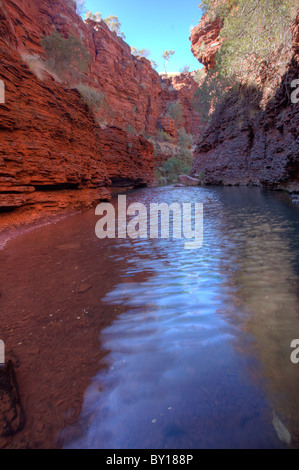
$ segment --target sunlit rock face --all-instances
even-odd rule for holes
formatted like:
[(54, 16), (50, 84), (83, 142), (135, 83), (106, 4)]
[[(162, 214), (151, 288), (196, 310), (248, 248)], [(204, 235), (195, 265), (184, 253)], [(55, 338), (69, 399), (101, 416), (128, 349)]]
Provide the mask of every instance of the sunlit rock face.
[(221, 45), (222, 41), (220, 34), (222, 25), (219, 18), (210, 23), (206, 17), (202, 17), (199, 23), (196, 27), (192, 29), (190, 38), (191, 44), (191, 50), (194, 55), (204, 66), (206, 71), (210, 69), (215, 67), (215, 55)]
[[(153, 145), (147, 140), (161, 128), (160, 119), (166, 115), (168, 101), (180, 101), (182, 108), (182, 125), (189, 132), (198, 133), (199, 118), (194, 111), (191, 102), (197, 85), (188, 72), (173, 78), (162, 79), (153, 69), (149, 61), (143, 58), (139, 59), (132, 55), (129, 46), (106, 26), (105, 22), (83, 21), (76, 13), (74, 0), (2, 0), (0, 7), (0, 41), (1, 79), (5, 85), (5, 104), (0, 104), (0, 128), (1, 136), (0, 159), (0, 205), (5, 211), (24, 206), (42, 210), (46, 207), (54, 210), (70, 206), (92, 205), (95, 201), (110, 198), (109, 187), (113, 184), (138, 186), (150, 184), (153, 179), (155, 158)], [(75, 83), (67, 84), (45, 67), (45, 57), (41, 42), (43, 37), (57, 30), (64, 38), (72, 34), (80, 38), (91, 58), (91, 63), (88, 72), (79, 80), (105, 97), (104, 105), (92, 112), (82, 99)]]
[[(242, 185), (251, 184), (276, 189), (285, 189), (291, 191), (299, 191), (299, 147), (298, 132), (299, 120), (298, 103), (292, 102), (291, 95), (294, 90), (292, 81), (299, 78), (299, 62), (298, 45), (299, 15), (292, 26), (293, 38), (293, 58), (286, 68), (279, 70), (279, 64), (269, 63), (259, 78), (260, 100), (259, 107), (253, 110), (250, 98), (241, 104), (236, 95), (230, 97), (212, 117), (211, 122), (202, 136), (197, 146), (192, 173), (204, 175), (206, 184)], [(216, 21), (209, 25), (206, 19), (202, 19), (198, 26), (192, 32), (191, 37), (193, 54), (204, 64), (207, 71), (215, 66), (215, 54), (221, 45), (220, 36), (220, 24)], [(274, 91), (273, 95), (267, 92), (270, 83)], [(274, 69), (278, 70), (278, 74), (273, 73)]]

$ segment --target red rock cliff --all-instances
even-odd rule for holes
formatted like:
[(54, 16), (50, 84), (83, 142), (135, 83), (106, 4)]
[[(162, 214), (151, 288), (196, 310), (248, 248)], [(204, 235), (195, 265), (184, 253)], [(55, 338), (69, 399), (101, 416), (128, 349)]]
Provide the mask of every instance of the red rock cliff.
[[(190, 101), (197, 86), (188, 73), (171, 80), (163, 80), (152, 68), (148, 60), (135, 58), (126, 43), (109, 30), (104, 22), (96, 23), (90, 20), (86, 23), (76, 14), (74, 0), (1, 0), (0, 5), (0, 79), (5, 83), (5, 104), (0, 104), (0, 206), (3, 211), (23, 206), (43, 209), (45, 207), (64, 207), (68, 205), (89, 205), (98, 200), (110, 197), (109, 185), (134, 186), (150, 184), (153, 178), (154, 162), (153, 146), (144, 136), (155, 135), (165, 112), (168, 101), (179, 100), (183, 110), (183, 124), (188, 132), (197, 132), (199, 121), (192, 108)], [(44, 35), (49, 35), (55, 29), (65, 37), (71, 33), (80, 38), (91, 56), (91, 66), (83, 82), (106, 96), (106, 108), (93, 114), (83, 102), (77, 89), (71, 88), (41, 66), (45, 55), (40, 42)]]
[[(242, 104), (233, 94), (212, 117), (211, 122), (201, 137), (196, 150), (192, 174), (199, 174), (204, 175), (206, 184), (225, 184), (229, 185), (248, 184), (260, 185), (271, 188), (299, 191), (299, 139), (298, 135), (299, 121), (298, 104), (291, 102), (290, 95), (294, 90), (291, 86), (293, 80), (299, 78), (298, 32), (299, 28), (299, 15), (293, 26), (293, 57), (287, 68), (286, 73), (275, 75), (279, 77), (273, 98), (265, 98), (265, 90), (276, 64), (269, 64), (260, 78), (261, 92), (263, 98), (257, 108), (253, 109), (250, 95)], [(192, 49), (196, 57), (205, 65), (206, 69), (213, 68), (215, 63), (215, 54), (220, 45), (219, 37), (220, 27), (218, 20), (209, 25), (203, 18), (199, 25), (191, 33)]]
[(206, 71), (210, 69), (215, 67), (215, 55), (221, 44), (223, 40), (220, 38), (221, 26), (221, 21), (218, 19), (210, 23), (206, 17), (202, 17), (199, 23), (196, 27), (192, 29), (190, 38), (191, 44), (191, 50), (193, 54), (204, 66)]

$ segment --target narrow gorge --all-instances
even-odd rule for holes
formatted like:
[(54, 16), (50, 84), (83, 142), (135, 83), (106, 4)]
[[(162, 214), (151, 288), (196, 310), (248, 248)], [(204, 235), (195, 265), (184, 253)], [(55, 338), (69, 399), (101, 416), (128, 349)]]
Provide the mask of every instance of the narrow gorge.
[[(3, 0), (0, 5), (1, 77), (5, 85), (5, 104), (0, 105), (1, 132), (0, 177), (0, 201), (3, 223), (8, 227), (48, 213), (60, 211), (67, 207), (80, 208), (111, 197), (111, 187), (135, 187), (149, 185), (154, 181), (155, 160), (163, 161), (172, 155), (172, 149), (168, 147), (156, 154), (152, 141), (159, 131), (171, 140), (177, 138), (177, 125), (167, 113), (167, 104), (172, 102), (181, 104), (181, 118), (180, 127), (197, 137), (200, 118), (193, 108), (192, 99), (198, 85), (188, 72), (169, 77), (159, 76), (147, 59), (133, 56), (130, 47), (103, 22), (88, 20), (84, 23), (76, 11), (76, 3), (72, 0), (33, 0), (29, 3), (25, 0)], [(45, 52), (42, 47), (42, 39), (54, 31), (66, 38), (72, 35), (79, 37), (91, 58), (90, 66), (80, 79), (80, 84), (71, 87), (48, 69), (45, 63)], [(99, 94), (102, 104), (92, 111), (78, 90), (82, 86)]]
[(169, 464), (199, 467), (199, 449), (299, 449), (299, 256), (299, 0), (210, 0), (178, 2), (154, 0), (150, 3), (115, 0), (0, 0), (0, 449), (100, 449), (100, 465), (157, 463), (157, 451)]
[[(255, 185), (271, 189), (286, 190), (292, 193), (299, 190), (299, 125), (298, 98), (293, 103), (291, 98), (299, 76), (299, 18), (298, 14), (292, 26), (292, 35), (290, 39), (291, 53), (286, 61), (278, 60), (273, 55), (273, 61), (264, 64), (253, 89), (246, 83), (249, 66), (244, 72), (243, 79), (238, 85), (241, 89), (226, 95), (224, 100), (211, 116), (211, 121), (200, 138), (195, 154), (195, 158), (192, 174), (204, 172), (206, 184), (222, 185)], [(192, 52), (204, 66), (206, 72), (215, 69), (215, 56), (223, 41), (221, 34), (222, 23), (218, 18), (212, 22), (203, 16), (198, 26), (191, 31)]]

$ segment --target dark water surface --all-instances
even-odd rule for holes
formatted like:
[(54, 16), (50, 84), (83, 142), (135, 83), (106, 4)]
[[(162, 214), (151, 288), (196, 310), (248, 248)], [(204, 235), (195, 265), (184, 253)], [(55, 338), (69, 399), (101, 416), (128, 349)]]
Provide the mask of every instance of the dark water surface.
[[(24, 256), (30, 258), (32, 278), (28, 278), (29, 288), (38, 295), (42, 290), (47, 302), (60, 301), (62, 310), (75, 309), (76, 303), (72, 297), (63, 299), (55, 283), (74, 283), (74, 291), (80, 280), (87, 279), (88, 291), (80, 293), (82, 315), (92, 310), (94, 316), (106, 309), (121, 309), (121, 313), (100, 333), (99, 346), (108, 353), (99, 363), (99, 372), (87, 383), (82, 412), (77, 422), (62, 431), (60, 438), (66, 448), (178, 448), (279, 448), (299, 446), (299, 365), (291, 362), (291, 341), (299, 337), (299, 265), (298, 208), (289, 203), (287, 197), (253, 188), (155, 188), (138, 190), (127, 195), (128, 203), (141, 202), (147, 205), (152, 202), (199, 202), (204, 204), (204, 244), (199, 250), (185, 250), (183, 240), (98, 240), (93, 230), (98, 219), (92, 210), (21, 237)], [(40, 247), (48, 252), (51, 269), (42, 268)], [(73, 258), (78, 267), (76, 272), (68, 269)], [(61, 256), (62, 264), (54, 273), (53, 268)], [(4, 250), (8, 257), (16, 241)], [(67, 248), (71, 259), (64, 258)], [(84, 350), (84, 333), (80, 340)]]

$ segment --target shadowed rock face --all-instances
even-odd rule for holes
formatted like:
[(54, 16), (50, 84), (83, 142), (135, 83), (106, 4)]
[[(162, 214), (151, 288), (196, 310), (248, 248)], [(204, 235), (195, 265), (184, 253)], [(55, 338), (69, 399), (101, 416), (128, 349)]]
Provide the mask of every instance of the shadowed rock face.
[(0, 368), (0, 437), (10, 436), (23, 429), (25, 422), (25, 418), (21, 403), (15, 374), (12, 362), (10, 360), (6, 365)]
[[(192, 109), (191, 100), (197, 85), (188, 73), (173, 79), (163, 80), (152, 68), (148, 60), (135, 58), (126, 43), (109, 30), (104, 22), (97, 23), (90, 20), (86, 23), (76, 14), (74, 0), (3, 0), (0, 5), (0, 78), (5, 84), (5, 104), (0, 104), (0, 206), (2, 211), (9, 211), (22, 206), (42, 210), (46, 208), (55, 210), (70, 206), (90, 205), (96, 201), (110, 198), (109, 187), (116, 181), (119, 186), (129, 181), (132, 186), (149, 184), (153, 181), (154, 161), (154, 150), (152, 144), (141, 135), (154, 136), (160, 126), (160, 117), (165, 115), (168, 101), (181, 101), (183, 117), (182, 124), (188, 132), (198, 132), (199, 119)], [(91, 113), (74, 86), (62, 83), (42, 66), (44, 54), (41, 44), (42, 36), (51, 34), (54, 28), (66, 38), (71, 33), (80, 38), (91, 57), (91, 67), (81, 80), (86, 84), (106, 96), (105, 108)]]
[[(241, 185), (246, 184), (261, 185), (269, 188), (293, 191), (299, 190), (299, 142), (298, 137), (299, 115), (299, 105), (291, 102), (290, 95), (293, 90), (290, 85), (294, 79), (299, 78), (299, 65), (298, 43), (299, 15), (293, 26), (293, 58), (287, 69), (287, 73), (281, 75), (280, 83), (277, 83), (275, 96), (267, 100), (261, 98), (260, 107), (252, 112), (252, 104), (249, 99), (241, 104), (237, 96), (231, 95), (221, 107), (212, 117), (211, 123), (201, 137), (196, 150), (192, 174), (203, 173), (207, 184)], [(219, 23), (215, 22), (209, 25), (203, 19), (192, 32), (192, 49), (196, 57), (205, 65), (206, 69), (213, 68), (214, 64), (215, 53), (219, 47)], [(269, 64), (259, 81), (267, 87), (267, 82), (272, 79), (273, 64)], [(198, 53), (198, 45), (204, 43), (207, 47), (202, 55)], [(263, 85), (261, 85), (261, 97), (263, 93)]]

